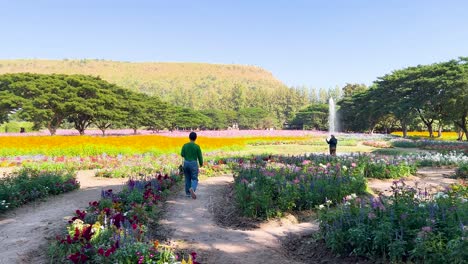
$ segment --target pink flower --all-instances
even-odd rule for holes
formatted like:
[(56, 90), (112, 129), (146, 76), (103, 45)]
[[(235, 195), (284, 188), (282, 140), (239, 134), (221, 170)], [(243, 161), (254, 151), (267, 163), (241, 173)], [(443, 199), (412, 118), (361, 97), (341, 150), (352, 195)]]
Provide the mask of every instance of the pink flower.
[(295, 178), (293, 181), (294, 184), (297, 184), (301, 181), (297, 178)]
[(371, 221), (372, 220), (376, 218), (376, 216), (373, 212), (369, 212), (371, 213), (368, 213), (368, 217)]
[(425, 232), (429, 232), (428, 233), (432, 231), (432, 228), (429, 226), (424, 226), (424, 228), (423, 226), (421, 230)]
[(357, 166), (356, 163), (352, 162), (354, 163), (351, 163), (351, 167), (353, 167), (353, 168)]

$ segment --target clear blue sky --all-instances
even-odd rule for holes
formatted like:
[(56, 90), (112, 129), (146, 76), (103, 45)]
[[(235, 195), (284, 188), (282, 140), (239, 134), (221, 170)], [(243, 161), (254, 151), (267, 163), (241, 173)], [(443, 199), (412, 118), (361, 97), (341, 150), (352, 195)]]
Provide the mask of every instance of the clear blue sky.
[(127, 1), (109, 0), (29, 0), (0, 0), (0, 59), (30, 58), (60, 59), (69, 58), (94, 58), (121, 61), (152, 61), (230, 63), (256, 65), (265, 68), (288, 85), (303, 85), (328, 88), (348, 82), (369, 84), (377, 78), (395, 69), (412, 65), (432, 63), (468, 55), (468, 1), (433, 0), (344, 0), (300, 1), (296, 0), (276, 1), (234, 0), (230, 1), (178, 0)]

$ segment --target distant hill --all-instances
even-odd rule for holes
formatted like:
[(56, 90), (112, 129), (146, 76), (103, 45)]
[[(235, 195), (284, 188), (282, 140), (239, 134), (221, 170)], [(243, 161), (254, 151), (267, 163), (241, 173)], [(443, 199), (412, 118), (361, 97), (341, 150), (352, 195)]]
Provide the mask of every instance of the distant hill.
[(271, 105), (278, 103), (278, 93), (284, 98), (293, 91), (278, 80), (269, 72), (259, 67), (251, 66), (198, 63), (155, 63), (149, 62), (137, 63), (87, 59), (79, 60), (48, 60), (22, 59), (20, 60), (0, 60), (0, 74), (26, 72), (48, 74), (52, 73), (75, 74), (83, 74), (96, 76), (125, 88), (159, 96), (163, 99), (177, 105), (191, 107), (195, 109), (206, 109), (237, 110), (243, 107), (261, 107), (272, 110)]

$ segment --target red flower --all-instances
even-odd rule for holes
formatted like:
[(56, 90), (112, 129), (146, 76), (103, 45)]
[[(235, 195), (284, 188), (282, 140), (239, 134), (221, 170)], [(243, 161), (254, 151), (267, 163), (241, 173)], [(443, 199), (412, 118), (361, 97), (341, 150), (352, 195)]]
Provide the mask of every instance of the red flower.
[(92, 226), (87, 226), (89, 227), (84, 227), (82, 231), (82, 237), (86, 240), (84, 241), (89, 241), (94, 233), (92, 230)]
[(100, 255), (104, 255), (104, 249), (103, 248), (99, 248), (98, 250), (98, 254)]
[(80, 235), (80, 231), (77, 226), (75, 229), (74, 238), (73, 236), (73, 241), (75, 241), (79, 240)]
[(72, 261), (72, 262), (76, 264), (79, 263), (83, 263), (87, 261), (88, 259), (88, 257), (86, 255), (82, 254), (79, 252), (78, 252), (74, 254), (70, 254), (67, 258), (68, 259)]
[(106, 208), (108, 207), (104, 208), (103, 210), (106, 215), (110, 215), (110, 208)]
[(134, 231), (138, 226), (136, 225), (138, 224), (133, 223), (135, 224), (132, 224), (132, 227)]

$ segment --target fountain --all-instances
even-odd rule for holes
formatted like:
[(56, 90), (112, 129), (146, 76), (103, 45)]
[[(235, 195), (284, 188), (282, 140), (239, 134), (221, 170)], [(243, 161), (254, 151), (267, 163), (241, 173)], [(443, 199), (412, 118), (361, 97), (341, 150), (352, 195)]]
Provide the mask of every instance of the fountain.
[(336, 113), (335, 108), (335, 103), (332, 97), (330, 97), (329, 100), (329, 116), (328, 120), (329, 124), (329, 133), (330, 135), (336, 132), (335, 129), (335, 117)]

